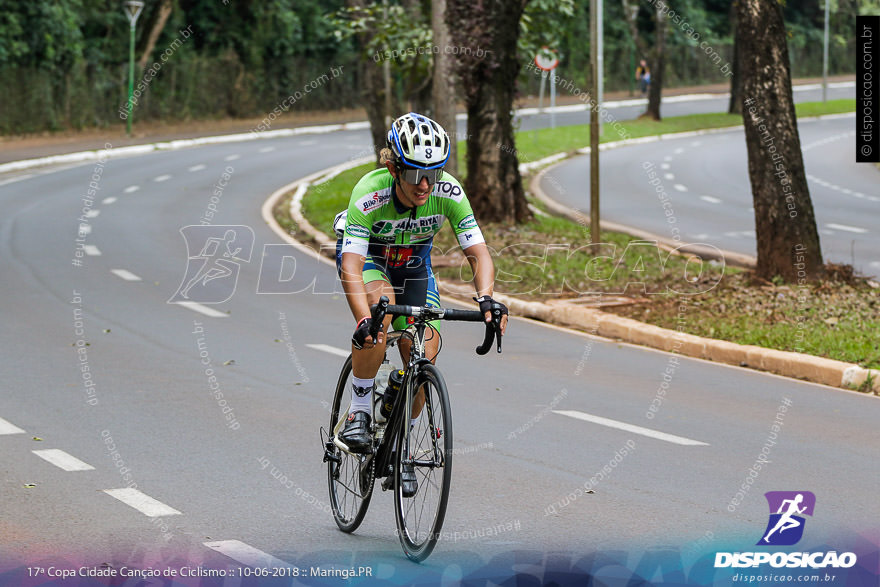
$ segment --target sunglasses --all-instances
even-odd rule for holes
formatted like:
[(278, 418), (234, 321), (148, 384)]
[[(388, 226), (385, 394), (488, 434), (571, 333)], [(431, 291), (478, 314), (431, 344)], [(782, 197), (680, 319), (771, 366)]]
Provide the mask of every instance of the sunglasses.
[(398, 166), (397, 170), (398, 170), (401, 179), (407, 183), (414, 185), (418, 185), (423, 178), (427, 180), (428, 184), (432, 185), (442, 178), (443, 174), (443, 170), (439, 168), (431, 169), (422, 169)]

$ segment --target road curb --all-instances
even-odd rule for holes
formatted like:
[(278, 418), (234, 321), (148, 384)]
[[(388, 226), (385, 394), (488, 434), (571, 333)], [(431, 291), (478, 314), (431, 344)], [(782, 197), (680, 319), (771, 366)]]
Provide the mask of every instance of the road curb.
[[(585, 308), (562, 300), (545, 303), (525, 301), (503, 294), (494, 294), (495, 298), (508, 306), (512, 314), (562, 326), (573, 327), (601, 337), (623, 341), (685, 356), (764, 371), (783, 376), (846, 389), (860, 388), (870, 376), (873, 380), (873, 392), (880, 395), (880, 371), (864, 369), (857, 365), (805, 354), (766, 348), (701, 337), (648, 324), (592, 308)], [(301, 199), (311, 184), (326, 180), (347, 169), (364, 163), (360, 161), (334, 166), (291, 183), (275, 191), (262, 205), (263, 218), (273, 231), (288, 242), (334, 266), (334, 262), (301, 243), (281, 228), (271, 212), (279, 200), (292, 190), (296, 190), (291, 202), (291, 217), (298, 227), (321, 243), (323, 248), (336, 243), (309, 223), (301, 213)], [(471, 288), (438, 280), (438, 286), (445, 296), (473, 305)]]

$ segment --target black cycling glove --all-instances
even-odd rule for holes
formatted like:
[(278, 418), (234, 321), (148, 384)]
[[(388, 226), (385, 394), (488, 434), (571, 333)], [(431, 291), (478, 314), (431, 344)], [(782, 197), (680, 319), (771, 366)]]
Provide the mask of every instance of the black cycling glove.
[(372, 325), (372, 318), (368, 317), (365, 317), (358, 323), (355, 331), (352, 337), (352, 342), (355, 348), (359, 350), (362, 349), (368, 335), (370, 335), (370, 329)]
[(484, 314), (492, 311), (495, 309), (501, 309), (501, 315), (509, 315), (508, 308), (503, 304), (494, 300), (491, 296), (485, 296), (485, 295), (478, 298), (473, 298), (480, 306), (480, 311)]

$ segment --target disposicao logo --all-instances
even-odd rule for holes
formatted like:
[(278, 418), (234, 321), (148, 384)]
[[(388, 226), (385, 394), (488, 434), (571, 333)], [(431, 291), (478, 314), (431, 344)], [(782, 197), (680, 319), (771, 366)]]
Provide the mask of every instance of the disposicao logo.
[[(806, 520), (803, 516), (813, 516), (816, 498), (811, 491), (772, 491), (765, 493), (770, 511), (768, 523), (757, 546), (790, 546), (799, 542), (803, 535)], [(851, 552), (838, 553), (834, 551), (824, 552), (716, 552), (714, 567), (719, 568), (725, 567), (746, 568), (767, 564), (775, 568), (826, 568), (850, 568), (856, 564), (857, 556)]]
[(803, 515), (813, 516), (816, 499), (814, 493), (807, 491), (773, 491), (765, 493), (770, 510), (769, 521), (762, 538), (756, 545), (790, 546), (799, 542), (803, 534), (805, 522)]

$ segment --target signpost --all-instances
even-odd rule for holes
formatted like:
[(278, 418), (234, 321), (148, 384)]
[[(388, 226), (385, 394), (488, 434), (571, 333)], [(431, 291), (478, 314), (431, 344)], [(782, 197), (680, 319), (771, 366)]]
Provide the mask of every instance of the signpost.
[(550, 81), (551, 107), (551, 127), (555, 128), (556, 87), (555, 82), (555, 74), (554, 70), (558, 66), (559, 60), (555, 52), (547, 47), (543, 47), (535, 56), (534, 61), (537, 67), (542, 70), (541, 80), (539, 94), (539, 111), (543, 111), (543, 98), (545, 81), (549, 71)]
[(144, 2), (135, 0), (127, 0), (124, 5), (124, 11), (129, 20), (130, 24), (129, 79), (129, 86), (127, 108), (127, 136), (131, 135), (132, 116), (133, 104), (134, 68), (135, 30), (136, 22), (144, 6)]

